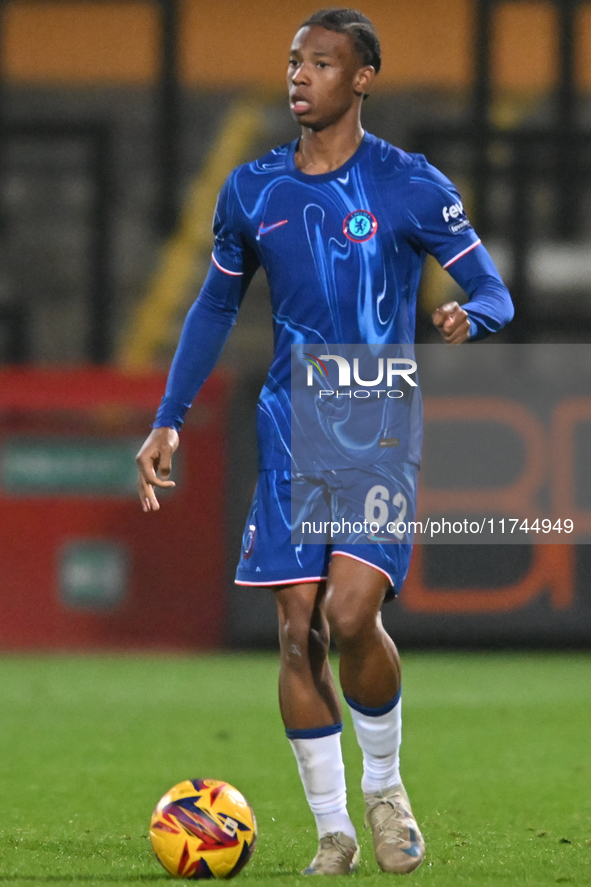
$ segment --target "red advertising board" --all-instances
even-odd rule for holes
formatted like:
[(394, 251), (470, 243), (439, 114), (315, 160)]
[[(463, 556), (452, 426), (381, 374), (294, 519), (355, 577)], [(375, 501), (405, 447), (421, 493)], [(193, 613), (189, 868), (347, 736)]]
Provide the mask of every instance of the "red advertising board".
[(147, 434), (164, 387), (163, 375), (131, 376), (106, 368), (79, 370), (7, 370), (0, 372), (0, 649), (211, 649), (224, 642), (226, 574), (225, 537), (226, 420), (229, 379), (222, 374), (213, 375), (188, 416), (175, 468), (176, 489), (161, 496), (161, 511), (144, 514), (137, 495), (134, 456)]

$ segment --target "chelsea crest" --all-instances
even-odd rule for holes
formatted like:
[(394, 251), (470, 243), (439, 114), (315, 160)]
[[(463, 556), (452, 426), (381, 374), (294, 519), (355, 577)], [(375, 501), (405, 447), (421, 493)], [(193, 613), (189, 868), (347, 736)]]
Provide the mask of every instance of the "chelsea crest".
[(364, 242), (371, 239), (377, 231), (378, 224), (377, 220), (373, 214), (367, 210), (355, 210), (347, 215), (343, 223), (343, 231), (349, 240), (356, 242)]

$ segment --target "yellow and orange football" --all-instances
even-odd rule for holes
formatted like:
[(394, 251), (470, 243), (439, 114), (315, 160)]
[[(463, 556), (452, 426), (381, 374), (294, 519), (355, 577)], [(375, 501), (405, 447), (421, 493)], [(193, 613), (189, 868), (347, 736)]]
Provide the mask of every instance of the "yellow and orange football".
[(160, 863), (171, 875), (186, 879), (228, 879), (238, 874), (250, 859), (255, 849), (257, 829), (254, 813), (244, 797), (237, 789), (222, 781), (210, 779), (195, 779), (182, 782), (170, 789), (157, 804), (151, 819), (150, 836), (153, 850)]

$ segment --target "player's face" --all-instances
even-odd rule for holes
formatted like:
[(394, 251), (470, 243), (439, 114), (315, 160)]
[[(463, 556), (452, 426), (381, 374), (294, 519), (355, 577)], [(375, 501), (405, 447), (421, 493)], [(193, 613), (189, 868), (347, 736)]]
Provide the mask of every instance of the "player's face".
[(346, 34), (330, 31), (316, 25), (301, 28), (295, 36), (290, 53), (287, 78), (291, 112), (299, 123), (314, 130), (321, 130), (342, 118), (359, 100), (375, 73), (373, 67), (363, 65), (350, 37)]

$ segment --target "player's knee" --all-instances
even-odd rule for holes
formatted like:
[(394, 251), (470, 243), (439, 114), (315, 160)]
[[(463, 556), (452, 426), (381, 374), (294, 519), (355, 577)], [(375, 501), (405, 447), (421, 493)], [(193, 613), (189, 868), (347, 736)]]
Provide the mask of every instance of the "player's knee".
[(375, 617), (373, 613), (364, 612), (363, 608), (355, 607), (341, 609), (336, 607), (327, 613), (332, 635), (338, 648), (356, 643), (363, 639), (367, 634), (375, 629)]

